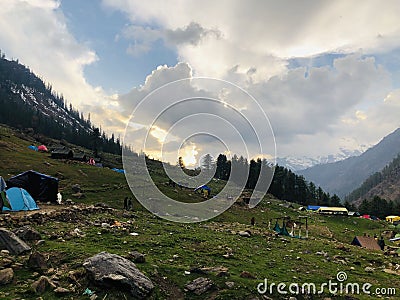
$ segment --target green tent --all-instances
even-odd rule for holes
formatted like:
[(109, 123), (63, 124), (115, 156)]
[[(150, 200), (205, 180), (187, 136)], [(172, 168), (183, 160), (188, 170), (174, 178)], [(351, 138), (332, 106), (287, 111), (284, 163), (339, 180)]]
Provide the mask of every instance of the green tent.
[(277, 221), (273, 229), (274, 231), (281, 235), (288, 236), (290, 236), (289, 232), (287, 231), (286, 226), (287, 225), (283, 224), (283, 227), (280, 227)]

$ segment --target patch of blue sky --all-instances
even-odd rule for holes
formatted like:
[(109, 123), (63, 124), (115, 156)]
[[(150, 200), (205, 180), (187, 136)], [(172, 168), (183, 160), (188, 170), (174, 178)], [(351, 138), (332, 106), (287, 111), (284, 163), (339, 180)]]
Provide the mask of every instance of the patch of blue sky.
[(150, 44), (150, 48), (148, 51), (136, 56), (129, 54), (127, 50), (132, 42), (122, 37), (122, 31), (125, 26), (130, 23), (126, 16), (122, 13), (118, 11), (107, 11), (101, 5), (100, 1), (65, 0), (61, 2), (61, 9), (66, 17), (68, 29), (78, 41), (87, 45), (90, 49), (96, 53), (98, 60), (95, 62), (85, 67), (84, 72), (85, 77), (88, 83), (94, 86), (101, 86), (108, 94), (119, 93), (125, 93), (129, 91), (134, 87), (144, 83), (146, 75), (151, 73), (158, 65), (175, 65), (177, 62), (177, 54), (173, 49), (165, 47), (161, 40)]
[(385, 69), (391, 73), (393, 87), (396, 88), (400, 88), (400, 48), (397, 48), (385, 53), (380, 53), (372, 56), (375, 58), (376, 64), (382, 65)]
[(346, 56), (342, 53), (324, 53), (326, 54), (315, 55), (317, 56), (303, 57), (298, 57), (292, 58), (288, 60), (288, 68), (290, 69), (294, 69), (298, 68), (305, 67), (307, 71), (306, 70), (305, 77), (309, 76), (308, 75), (308, 70), (311, 68), (316, 68), (326, 66), (332, 67), (335, 59)]

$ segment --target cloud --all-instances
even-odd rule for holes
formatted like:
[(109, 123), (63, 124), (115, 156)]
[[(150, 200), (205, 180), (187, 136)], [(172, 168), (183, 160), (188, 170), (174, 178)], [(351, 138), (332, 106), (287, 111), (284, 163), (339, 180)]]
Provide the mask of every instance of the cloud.
[[(307, 69), (302, 67), (289, 70), (284, 76), (275, 76), (266, 81), (255, 83), (247, 83), (246, 89), (259, 103), (270, 119), (277, 141), (278, 155), (288, 155), (294, 151), (303, 155), (326, 155), (344, 148), (362, 144), (370, 144), (389, 132), (398, 122), (395, 116), (399, 109), (394, 99), (399, 98), (397, 93), (388, 94), (391, 90), (391, 75), (371, 57), (358, 54), (351, 54), (334, 59), (332, 66), (312, 67)], [(213, 86), (190, 84), (178, 89), (163, 89), (160, 98), (154, 99), (149, 106), (140, 111), (140, 115), (137, 119), (144, 123), (155, 120), (158, 127), (163, 133), (163, 139), (170, 128), (175, 125), (173, 136), (182, 142), (189, 136), (198, 132), (208, 132), (222, 138), (229, 148), (217, 147), (218, 142), (209, 136), (199, 137), (191, 141), (196, 145), (199, 156), (217, 149), (221, 153), (225, 151), (244, 154), (244, 149), (240, 150), (241, 137), (245, 137), (246, 143), (250, 148), (256, 146), (256, 140), (252, 138), (252, 131), (247, 129), (245, 120), (239, 115), (243, 113), (252, 125), (259, 128), (269, 126), (258, 114), (260, 110), (249, 101), (243, 100), (239, 93), (220, 89), (218, 94)], [(119, 97), (121, 107), (131, 107), (138, 104), (148, 93), (171, 81), (192, 76), (191, 67), (187, 64), (181, 63), (173, 67), (160, 67), (147, 77), (145, 85), (134, 89), (129, 94)], [(220, 103), (216, 104), (202, 100), (178, 104), (161, 112), (161, 116), (156, 117), (159, 110), (170, 102), (196, 95), (203, 98), (212, 97), (236, 108), (237, 113)], [(235, 73), (239, 82), (247, 76), (239, 73), (234, 68), (232, 77)], [(201, 115), (197, 118), (191, 115), (196, 114), (208, 113), (208, 116)], [(389, 120), (383, 121), (387, 113), (393, 117)], [(173, 153), (172, 145), (164, 149)], [(175, 147), (179, 147), (180, 143), (174, 142)], [(227, 122), (222, 124), (220, 118)], [(238, 130), (239, 136), (234, 131)]]
[(149, 52), (154, 46), (156, 42), (160, 40), (164, 41), (164, 45), (174, 49), (179, 46), (187, 44), (196, 46), (205, 38), (211, 36), (218, 39), (220, 38), (221, 34), (218, 30), (212, 29), (206, 29), (199, 24), (192, 21), (190, 24), (182, 28), (178, 28), (173, 30), (169, 29), (159, 29), (148, 26), (143, 26), (134, 24), (126, 26), (122, 31), (122, 35), (117, 35), (117, 39), (123, 37), (128, 40), (132, 41), (129, 46), (126, 52), (136, 57)]
[[(309, 1), (292, 3), (292, 1), (220, 1), (216, 3), (212, 1), (171, 1), (160, 3), (159, 1), (103, 0), (104, 6), (122, 11), (127, 14), (133, 24), (151, 25), (160, 31), (180, 33), (185, 41), (193, 39), (193, 42), (182, 44), (182, 39), (169, 39), (179, 45), (177, 49), (180, 60), (188, 62), (198, 75), (222, 77), (233, 67), (238, 66), (240, 73), (246, 73), (252, 69), (257, 70), (253, 80), (266, 79), (286, 72), (286, 59), (293, 57), (305, 57), (329, 52), (352, 53), (362, 48), (364, 53), (378, 51), (388, 51), (400, 46), (400, 25), (398, 18), (400, 7), (396, 1), (387, 1), (383, 4), (378, 1), (369, 1), (361, 6), (354, 2), (348, 1), (321, 2)], [(196, 38), (203, 28), (212, 29), (219, 34), (204, 36), (199, 44)]]
[[(310, 1), (295, 2), (291, 1), (175, 1), (103, 0), (104, 9), (122, 11), (131, 22), (121, 30), (118, 38), (130, 41), (126, 51), (137, 58), (161, 45), (174, 50), (180, 62), (174, 66), (161, 65), (145, 78), (143, 85), (135, 87), (127, 94), (108, 97), (101, 88), (88, 85), (83, 71), (85, 67), (99, 60), (95, 52), (84, 42), (79, 42), (68, 29), (66, 17), (60, 9), (60, 2), (53, 0), (3, 0), (0, 15), (0, 42), (3, 52), (10, 53), (41, 76), (75, 106), (91, 112), (92, 120), (106, 129), (121, 134), (131, 113), (148, 95), (164, 85), (163, 94), (147, 108), (141, 110), (140, 125), (131, 135), (135, 143), (143, 143), (143, 134), (153, 125), (158, 128), (149, 138), (149, 152), (160, 146), (162, 136), (177, 122), (182, 125), (175, 128), (165, 150), (171, 154), (190, 133), (204, 129), (223, 137), (230, 147), (225, 149), (214, 139), (200, 134), (186, 143), (183, 151), (193, 156), (195, 150), (198, 157), (211, 150), (234, 153), (242, 150), (236, 132), (229, 127), (231, 122), (241, 135), (246, 137), (249, 144), (256, 145), (254, 135), (246, 125), (246, 119), (237, 116), (243, 115), (256, 126), (267, 126), (259, 115), (261, 109), (249, 100), (244, 102), (240, 91), (217, 91), (215, 87), (192, 82), (183, 82), (178, 91), (167, 86), (174, 81), (195, 76), (214, 77), (232, 82), (246, 89), (260, 104), (267, 113), (275, 131), (278, 144), (278, 154), (315, 155), (330, 154), (340, 148), (373, 143), (399, 125), (399, 90), (394, 90), (392, 81), (398, 76), (398, 67), (391, 71), (390, 66), (400, 47), (400, 7), (397, 1), (370, 1), (362, 5), (347, 1), (322, 2)], [(181, 100), (193, 96), (219, 99), (224, 102), (217, 104), (210, 101), (191, 101), (188, 109), (184, 102), (172, 106), (158, 119), (153, 114), (175, 99)], [(221, 125), (219, 117), (229, 121)]]
[[(97, 88), (88, 84), (83, 73), (84, 67), (91, 64), (98, 60), (96, 53), (83, 43), (78, 42), (68, 29), (66, 19), (60, 8), (60, 2), (51, 0), (39, 1), (3, 0), (0, 15), (0, 44), (4, 53), (18, 59), (47, 82), (51, 83), (54, 90), (63, 94), (64, 98), (75, 107), (80, 109), (85, 105), (97, 105), (102, 102), (105, 108), (110, 99), (106, 95), (101, 88)], [(99, 124), (102, 118), (92, 113), (92, 120)]]

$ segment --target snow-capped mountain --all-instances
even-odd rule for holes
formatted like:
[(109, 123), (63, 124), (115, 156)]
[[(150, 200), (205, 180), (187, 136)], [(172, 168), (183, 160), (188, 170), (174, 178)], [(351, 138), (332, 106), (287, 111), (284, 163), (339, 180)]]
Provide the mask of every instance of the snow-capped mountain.
[(306, 169), (315, 166), (315, 165), (331, 163), (343, 160), (347, 158), (360, 155), (366, 150), (366, 146), (360, 146), (359, 149), (351, 150), (346, 149), (342, 149), (336, 154), (329, 155), (325, 156), (309, 157), (306, 156), (298, 157), (287, 156), (283, 157), (277, 157), (276, 161), (278, 165), (283, 166), (292, 170), (293, 171), (298, 171)]

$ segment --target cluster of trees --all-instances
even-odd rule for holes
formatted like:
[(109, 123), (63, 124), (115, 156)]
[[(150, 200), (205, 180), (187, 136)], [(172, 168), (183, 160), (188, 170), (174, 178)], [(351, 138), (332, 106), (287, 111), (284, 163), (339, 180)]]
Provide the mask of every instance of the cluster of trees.
[[(284, 167), (276, 165), (273, 177), (268, 192), (280, 199), (283, 199), (303, 205), (313, 204), (317, 205), (334, 206), (341, 206), (340, 199), (337, 195), (331, 195), (323, 191), (321, 187), (316, 187), (314, 183), (306, 181), (304, 177), (296, 174)], [(267, 168), (272, 168), (271, 164), (264, 159), (250, 160), (250, 164), (245, 158), (234, 155), (231, 161), (227, 159), (226, 155), (220, 154), (215, 162), (216, 166), (215, 174), (215, 178), (226, 180), (229, 179), (231, 168), (235, 166), (242, 170), (242, 174), (247, 177), (246, 188), (254, 189), (258, 180), (262, 164)]]
[(364, 181), (362, 185), (347, 196), (345, 198), (346, 201), (351, 202), (355, 201), (359, 199), (363, 199), (367, 194), (367, 193), (382, 182), (391, 178), (398, 178), (400, 175), (400, 154), (395, 158), (394, 158), (390, 164), (384, 167), (382, 171), (374, 173), (368, 178)]
[[(7, 60), (0, 50), (0, 122), (16, 128), (22, 129), (31, 128), (35, 134), (41, 134), (54, 139), (65, 140), (71, 143), (93, 150), (95, 155), (99, 152), (107, 152), (115, 154), (121, 154), (122, 150), (120, 139), (115, 137), (112, 133), (110, 138), (106, 133), (99, 128), (91, 124), (90, 115), (85, 119), (82, 113), (75, 109), (71, 104), (67, 105), (63, 97), (52, 90), (52, 85), (43, 83), (45, 82), (24, 66), (13, 60), (11, 61)], [(37, 103), (34, 105), (30, 102), (23, 99), (20, 93), (16, 91), (28, 91), (32, 95)]]
[(393, 215), (395, 211), (396, 213), (397, 211), (397, 215), (400, 210), (400, 203), (398, 202), (388, 201), (379, 197), (380, 196), (374, 196), (373, 198), (369, 200), (365, 199), (363, 200), (358, 208), (359, 213), (362, 214), (366, 214), (378, 217), (378, 218), (383, 219), (389, 215)]

